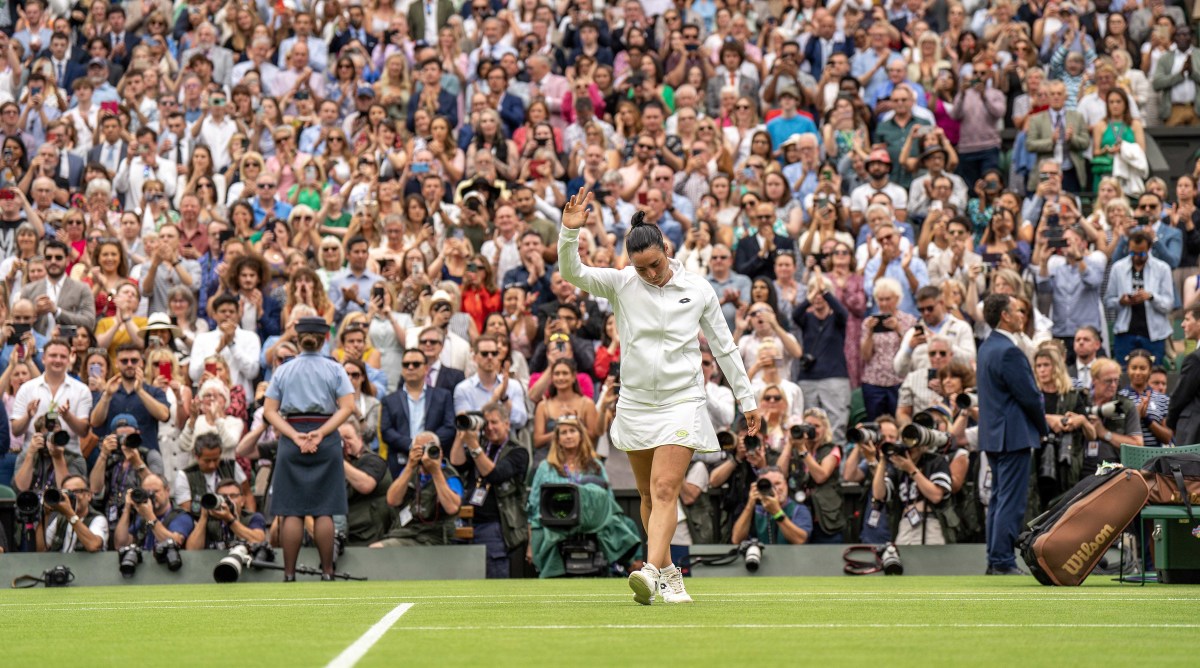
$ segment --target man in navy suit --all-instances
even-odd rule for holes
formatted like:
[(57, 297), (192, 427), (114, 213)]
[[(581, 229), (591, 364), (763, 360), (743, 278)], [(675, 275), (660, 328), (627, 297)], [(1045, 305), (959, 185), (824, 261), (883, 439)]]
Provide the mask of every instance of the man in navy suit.
[(735, 261), (735, 271), (748, 277), (752, 280), (759, 277), (773, 279), (775, 259), (777, 254), (794, 254), (795, 247), (793, 239), (775, 234), (776, 213), (774, 204), (762, 201), (749, 215), (757, 230), (757, 234), (743, 239), (738, 245)]
[(819, 79), (830, 56), (837, 52), (843, 53), (849, 58), (854, 55), (854, 44), (846, 40), (844, 36), (837, 31), (835, 18), (829, 11), (823, 8), (818, 8), (814, 13), (813, 24), (815, 28), (814, 33), (807, 41), (804, 46), (804, 61), (811, 76)]
[(365, 13), (360, 0), (352, 0), (346, 10), (348, 23), (345, 29), (335, 34), (330, 45), (330, 52), (337, 55), (346, 45), (355, 40), (359, 41), (369, 52), (373, 52), (379, 40), (367, 31), (364, 26)]
[(402, 357), (402, 376), (405, 384), (382, 401), (380, 425), (383, 438), (380, 455), (385, 457), (393, 476), (397, 476), (407, 461), (408, 453), (414, 436), (423, 431), (430, 431), (437, 434), (442, 447), (449, 451), (455, 439), (453, 396), (451, 391), (426, 385), (427, 358), (424, 352), (409, 348)]
[(986, 574), (1017, 575), (1024, 574), (1016, 565), (1014, 545), (1026, 511), (1032, 450), (1048, 432), (1042, 396), (1027, 358), (1016, 343), (1016, 334), (1024, 330), (1026, 320), (1030, 315), (1022, 304), (1005, 295), (993, 294), (984, 301), (984, 319), (994, 330), (979, 348), (977, 386), (979, 405), (979, 447), (985, 453), (992, 472), (992, 494), (988, 509), (986, 530), (988, 566)]

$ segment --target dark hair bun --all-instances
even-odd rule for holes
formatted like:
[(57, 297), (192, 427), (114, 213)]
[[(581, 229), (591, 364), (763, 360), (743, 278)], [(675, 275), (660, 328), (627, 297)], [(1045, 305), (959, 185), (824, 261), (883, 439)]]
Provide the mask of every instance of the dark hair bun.
[(645, 215), (646, 215), (644, 210), (637, 210), (633, 216), (631, 222), (631, 228), (635, 228), (642, 225), (646, 225), (645, 219)]

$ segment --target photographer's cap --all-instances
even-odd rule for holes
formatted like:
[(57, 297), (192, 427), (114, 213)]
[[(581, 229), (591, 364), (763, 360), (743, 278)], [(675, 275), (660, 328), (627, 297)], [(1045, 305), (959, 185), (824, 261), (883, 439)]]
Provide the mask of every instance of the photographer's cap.
[(140, 430), (138, 420), (131, 414), (123, 413), (117, 415), (110, 420), (109, 427), (109, 432), (114, 433), (118, 428), (127, 427), (136, 430)]

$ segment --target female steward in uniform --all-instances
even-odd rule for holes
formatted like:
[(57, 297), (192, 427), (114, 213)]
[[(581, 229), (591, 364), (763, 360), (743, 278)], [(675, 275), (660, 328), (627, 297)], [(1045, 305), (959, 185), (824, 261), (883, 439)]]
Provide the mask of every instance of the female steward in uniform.
[(606, 298), (612, 303), (622, 346), (622, 389), (610, 435), (615, 446), (628, 453), (641, 499), (641, 516), (647, 532), (647, 566), (631, 574), (628, 581), (638, 603), (649, 606), (657, 593), (668, 603), (690, 602), (679, 571), (670, 561), (669, 543), (677, 522), (677, 497), (694, 451), (715, 452), (718, 448), (715, 431), (708, 417), (698, 335), (702, 330), (718, 364), (730, 382), (747, 420), (750, 435), (758, 431), (759, 414), (750, 382), (711, 285), (703, 278), (686, 272), (678, 261), (666, 257), (663, 236), (657, 226), (645, 223), (643, 210), (636, 213), (624, 244), (633, 266), (620, 270), (585, 267), (579, 260), (578, 231), (585, 224), (594, 194), (580, 191), (564, 206), (559, 244), (559, 271), (564, 279), (589, 293)]
[(337, 429), (355, 411), (354, 390), (346, 373), (340, 364), (320, 354), (329, 330), (327, 322), (321, 317), (303, 317), (295, 324), (301, 355), (275, 370), (264, 401), (264, 419), (279, 433), (279, 448), (274, 469), (272, 514), (282, 518), (281, 539), (284, 555), (284, 582), (294, 581), (296, 562), (303, 536), (305, 516), (314, 516), (314, 540), (319, 551), (323, 580), (331, 580), (334, 566), (334, 526), (332, 515), (348, 513), (341, 440)]

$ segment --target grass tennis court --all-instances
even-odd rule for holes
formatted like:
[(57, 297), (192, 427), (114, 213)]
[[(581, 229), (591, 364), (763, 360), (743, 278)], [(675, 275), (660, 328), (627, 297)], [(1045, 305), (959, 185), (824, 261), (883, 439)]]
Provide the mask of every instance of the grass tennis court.
[(687, 585), (697, 603), (689, 607), (636, 606), (623, 580), (388, 582), (99, 587), (8, 591), (0, 600), (0, 639), (5, 665), (163, 665), (326, 666), (402, 604), (413, 604), (371, 646), (365, 639), (359, 666), (462, 665), (480, 666), (587, 665), (808, 665), (931, 666), (1196, 665), (1200, 622), (1200, 587), (1119, 585), (1099, 575), (1077, 589), (1044, 589), (1030, 577), (692, 578)]

